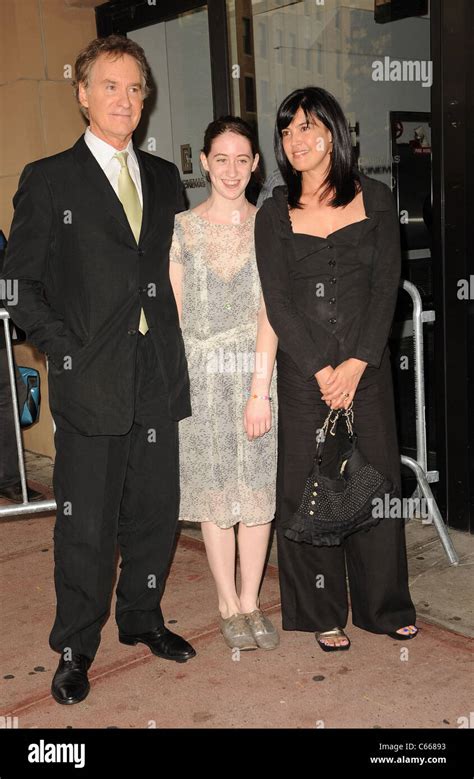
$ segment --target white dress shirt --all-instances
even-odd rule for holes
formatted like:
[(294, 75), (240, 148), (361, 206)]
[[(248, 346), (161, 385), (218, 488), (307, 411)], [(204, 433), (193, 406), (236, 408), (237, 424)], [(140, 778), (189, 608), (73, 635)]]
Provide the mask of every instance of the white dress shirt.
[[(121, 167), (119, 160), (113, 156), (118, 152), (114, 147), (96, 136), (88, 127), (85, 132), (84, 139), (88, 147), (107, 177), (118, 197), (118, 180)], [(133, 146), (131, 138), (127, 146), (123, 151), (128, 151), (127, 163), (130, 174), (135, 185), (139, 196), (140, 202), (143, 209), (143, 198), (142, 193), (140, 171), (136, 155)]]

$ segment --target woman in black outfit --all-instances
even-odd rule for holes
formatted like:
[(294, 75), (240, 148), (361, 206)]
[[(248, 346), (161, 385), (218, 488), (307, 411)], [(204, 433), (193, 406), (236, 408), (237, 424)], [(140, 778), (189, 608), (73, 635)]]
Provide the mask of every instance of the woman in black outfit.
[[(415, 611), (409, 591), (403, 518), (384, 516), (375, 527), (350, 535), (340, 547), (317, 547), (287, 539), (283, 534), (294, 512), (298, 509), (315, 453), (315, 435), (330, 409), (347, 408), (353, 401), (354, 421), (361, 451), (375, 468), (392, 478), (401, 500), (400, 464), (395, 420), (391, 371), (387, 341), (395, 307), (400, 276), (400, 249), (398, 216), (391, 191), (385, 184), (361, 174), (354, 165), (348, 125), (336, 99), (323, 89), (310, 87), (292, 92), (278, 109), (274, 141), (277, 161), (286, 185), (276, 187), (257, 213), (255, 228), (256, 254), (268, 318), (279, 339), (277, 363), (279, 457), (278, 461), (276, 522), (283, 629), (314, 632), (323, 651), (347, 650), (351, 644), (344, 631), (348, 614), (345, 559), (348, 571), (353, 625), (401, 640), (416, 637)], [(337, 441), (329, 435), (325, 448), (325, 463), (335, 462)]]

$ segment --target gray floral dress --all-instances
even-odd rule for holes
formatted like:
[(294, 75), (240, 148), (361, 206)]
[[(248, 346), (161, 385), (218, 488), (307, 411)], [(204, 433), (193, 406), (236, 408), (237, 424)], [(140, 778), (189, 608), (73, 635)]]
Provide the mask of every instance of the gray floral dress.
[(268, 432), (252, 441), (247, 440), (243, 422), (244, 409), (249, 395), (254, 368), (259, 372), (264, 371), (266, 355), (256, 355), (257, 317), (262, 295), (254, 248), (255, 213), (242, 223), (213, 224), (192, 210), (176, 214), (170, 261), (183, 264), (182, 303), (182, 328), (190, 377), (192, 416), (179, 421), (181, 499), (179, 520), (196, 521), (211, 521), (224, 528), (230, 527), (241, 521), (248, 526), (267, 523), (274, 518), (277, 451), (277, 430), (276, 368), (272, 378), (270, 393), (272, 400), (272, 426)]

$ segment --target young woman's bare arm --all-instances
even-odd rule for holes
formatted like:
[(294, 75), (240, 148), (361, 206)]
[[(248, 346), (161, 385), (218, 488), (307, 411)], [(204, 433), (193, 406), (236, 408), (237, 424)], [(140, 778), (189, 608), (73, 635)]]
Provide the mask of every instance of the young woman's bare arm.
[[(254, 370), (252, 380), (250, 394), (255, 394), (260, 396), (269, 395), (271, 382), (274, 369), (276, 353), (278, 344), (278, 339), (268, 320), (263, 295), (261, 295), (259, 308)], [(244, 415), (244, 426), (248, 439), (251, 440), (264, 434), (271, 428), (271, 402), (267, 400), (248, 398)]]

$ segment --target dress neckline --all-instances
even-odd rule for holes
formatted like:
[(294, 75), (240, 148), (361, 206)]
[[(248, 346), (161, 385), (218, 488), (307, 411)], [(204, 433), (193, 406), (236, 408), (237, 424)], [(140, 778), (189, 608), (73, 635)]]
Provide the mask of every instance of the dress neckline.
[(366, 215), (363, 219), (352, 222), (336, 230), (331, 232), (326, 236), (322, 236), (301, 232), (296, 232), (293, 230), (293, 226), (290, 213), (288, 209), (288, 217), (291, 231), (292, 235), (296, 236), (301, 235), (307, 237), (314, 238), (326, 241), (332, 236), (343, 230), (371, 219), (371, 217)]
[(293, 235), (301, 235), (326, 241), (332, 236), (352, 226), (371, 219), (370, 212), (367, 207), (367, 202), (365, 196), (364, 188), (365, 183), (361, 179), (360, 184), (360, 190), (362, 197), (362, 203), (364, 210), (365, 216), (363, 219), (352, 222), (330, 233), (326, 237), (307, 233), (294, 232), (290, 212), (289, 213), (288, 201), (286, 211), (289, 223), (290, 230)]
[(242, 222), (238, 223), (227, 222), (225, 223), (217, 223), (211, 222), (200, 215), (196, 213), (194, 209), (190, 209), (188, 213), (192, 214), (195, 218), (204, 223), (211, 226), (222, 227), (242, 227), (255, 218), (257, 211), (253, 212), (249, 217)]

